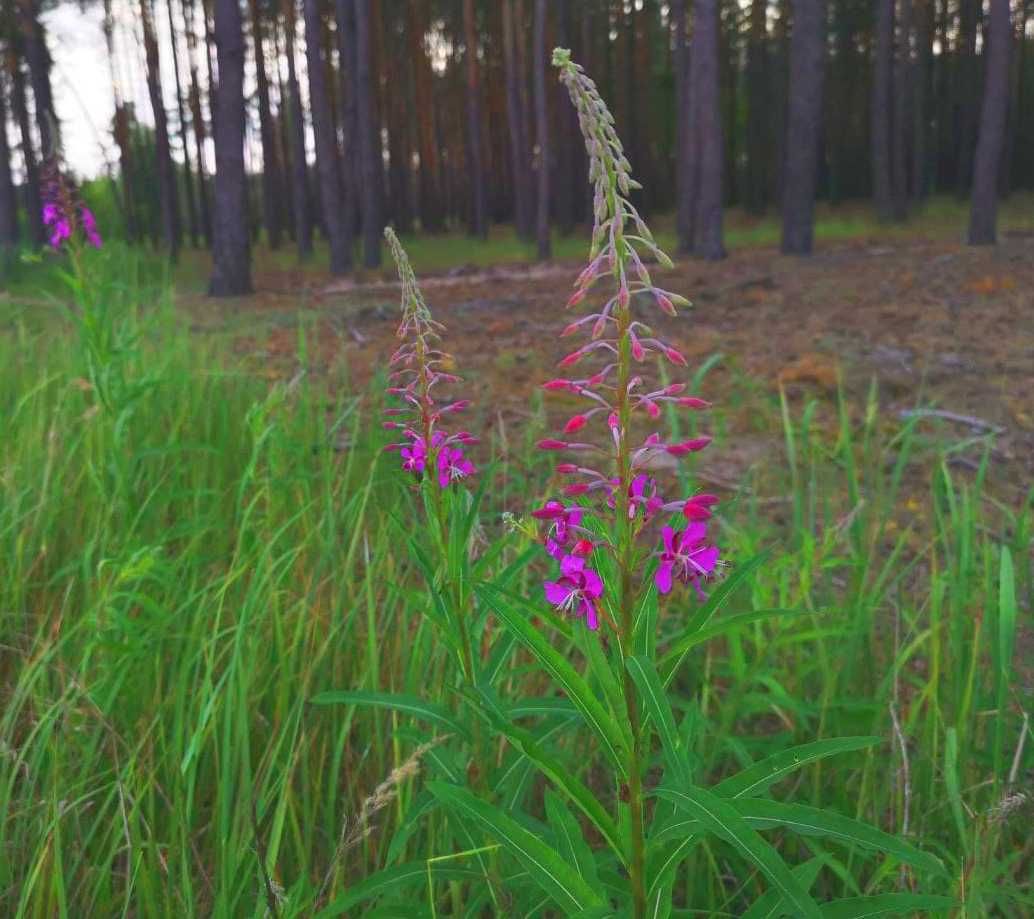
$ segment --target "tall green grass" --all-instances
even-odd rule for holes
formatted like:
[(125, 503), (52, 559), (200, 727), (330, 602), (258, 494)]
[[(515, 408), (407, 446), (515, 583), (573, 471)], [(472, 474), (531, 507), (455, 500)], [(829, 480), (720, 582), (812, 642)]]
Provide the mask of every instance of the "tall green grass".
[[(104, 321), (124, 385), (112, 408), (102, 404), (80, 327), (59, 309), (7, 307), (0, 335), (0, 914), (16, 916), (309, 916), (336, 903), (350, 915), (543, 915), (485, 895), (478, 871), (496, 857), (477, 836), (457, 855), (448, 825), (423, 788), (461, 767), (447, 742), (428, 751), (376, 797), (377, 786), (405, 763), (427, 734), (399, 712), (308, 704), (321, 691), (384, 690), (437, 700), (448, 660), (427, 619), (428, 593), (408, 543), (416, 517), (412, 498), (380, 456), (379, 387), (349, 393), (342, 379), (312, 372), (301, 333), (294, 378), (272, 386), (242, 370), (217, 343), (194, 337), (131, 253), (115, 248), (97, 271), (109, 310)], [(1031, 638), (1031, 496), (1004, 501), (989, 488), (988, 447), (976, 474), (951, 466), (952, 448), (929, 438), (914, 420), (900, 428), (883, 425), (875, 389), (866, 404), (781, 402), (741, 379), (713, 422), (720, 451), (735, 417), (750, 412), (784, 445), (746, 475), (720, 517), (723, 553), (734, 560), (770, 552), (730, 599), (728, 612), (787, 607), (794, 615), (756, 623), (693, 650), (676, 686), (695, 731), (686, 741), (696, 772), (716, 780), (773, 752), (818, 738), (875, 733), (882, 745), (801, 768), (779, 795), (863, 819), (941, 856), (951, 881), (906, 872), (891, 860), (788, 835), (778, 843), (818, 872), (817, 895), (842, 898), (890, 888), (949, 894), (965, 916), (1028, 916), (1034, 909), (1034, 842), (1029, 832), (1034, 741), (1023, 733), (1031, 703), (1030, 669), (1019, 653)], [(547, 486), (528, 431), (487, 437), (479, 459), (490, 471), (482, 509), (481, 551), (501, 569), (529, 549), (523, 536), (503, 526), (502, 513), (530, 508)], [(675, 881), (676, 915), (738, 915), (765, 890), (761, 877), (731, 873), (721, 843), (701, 843)], [(363, 879), (378, 869), (415, 862), (426, 865), (426, 876), (364, 890)], [(515, 650), (507, 660), (513, 686), (533, 694), (525, 659)], [(508, 586), (538, 602), (540, 578), (523, 566)], [(535, 810), (544, 790), (517, 775), (512, 792)], [(584, 760), (584, 735), (560, 736), (565, 755)]]

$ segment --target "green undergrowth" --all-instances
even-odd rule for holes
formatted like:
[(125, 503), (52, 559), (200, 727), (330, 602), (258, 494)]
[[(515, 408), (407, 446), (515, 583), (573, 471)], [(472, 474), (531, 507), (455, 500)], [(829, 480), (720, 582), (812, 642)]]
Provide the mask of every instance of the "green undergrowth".
[[(448, 818), (426, 789), (457, 772), (448, 739), (408, 760), (429, 737), (448, 735), (447, 651), (436, 644), (413, 537), (420, 539), (415, 501), (383, 458), (379, 388), (350, 393), (339, 377), (309, 375), (303, 331), (293, 378), (273, 386), (240, 368), (219, 343), (195, 337), (125, 252), (103, 264), (107, 310), (92, 331), (59, 310), (6, 309), (0, 333), (0, 913), (13, 916), (540, 915), (531, 886), (526, 901), (492, 901), (485, 875), (517, 870), (480, 834), (457, 855)], [(1031, 706), (1031, 498), (996, 496), (988, 481), (989, 441), (967, 445), (984, 458), (975, 474), (951, 465), (952, 446), (924, 440), (914, 425), (878, 427), (878, 400), (825, 406), (785, 403), (758, 388), (756, 406), (719, 406), (708, 423), (719, 451), (734, 438), (722, 414), (752, 410), (770, 419), (784, 446), (753, 467), (721, 506), (717, 535), (734, 567), (767, 552), (726, 599), (720, 618), (777, 608), (790, 611), (775, 618), (750, 617), (718, 641), (697, 643), (676, 679), (690, 771), (708, 785), (778, 751), (821, 739), (867, 735), (879, 741), (856, 752), (800, 764), (773, 791), (780, 800), (821, 807), (898, 834), (942, 861), (943, 873), (903, 865), (887, 854), (777, 829), (766, 832), (820, 901), (855, 897), (916, 891), (953, 898), (958, 916), (1020, 916), (1034, 912), (1034, 739), (1022, 739)], [(521, 428), (488, 434), (476, 454), (485, 482), (477, 524), (478, 577), (539, 604), (544, 565), (520, 530), (504, 526), (503, 513), (526, 514), (546, 491), (548, 470), (531, 448), (545, 421), (540, 412)], [(741, 916), (767, 889), (760, 874), (731, 869), (726, 844), (712, 838), (699, 843), (674, 880), (675, 915)], [(445, 706), (414, 712), (309, 702), (322, 692), (389, 691)], [(511, 697), (540, 695), (544, 686), (514, 645), (504, 660)], [(535, 814), (553, 805), (519, 760), (508, 793)], [(590, 735), (569, 726), (550, 747), (574, 772), (589, 758)], [(922, 513), (902, 524), (905, 483), (919, 494)], [(686, 595), (663, 613), (668, 621), (693, 614)]]

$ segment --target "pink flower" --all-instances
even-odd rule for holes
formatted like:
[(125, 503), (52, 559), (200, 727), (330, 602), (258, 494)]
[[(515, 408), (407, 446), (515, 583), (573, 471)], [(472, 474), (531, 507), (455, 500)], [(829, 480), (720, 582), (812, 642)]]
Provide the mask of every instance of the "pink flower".
[(661, 554), (661, 560), (655, 575), (655, 584), (660, 594), (667, 594), (673, 586), (673, 577), (685, 584), (692, 584), (701, 598), (700, 581), (711, 576), (718, 564), (719, 548), (706, 544), (706, 524), (699, 522), (690, 522), (684, 531), (677, 531), (668, 526), (664, 526), (662, 536), (664, 548)]
[(545, 538), (545, 546), (548, 553), (555, 558), (562, 559), (567, 553), (569, 545), (575, 544), (577, 549), (577, 540), (574, 531), (580, 528), (583, 512), (583, 508), (576, 506), (567, 507), (561, 501), (549, 500), (543, 507), (531, 512), (536, 519), (553, 521)]
[[(628, 513), (629, 519), (633, 519), (642, 508), (644, 522), (648, 520), (661, 509), (664, 503), (662, 498), (658, 496), (655, 481), (645, 473), (641, 473), (634, 478), (628, 488), (628, 496), (629, 500)], [(611, 479), (611, 492), (607, 505), (613, 509), (616, 505), (616, 490), (620, 480), (616, 479)]]
[(417, 474), (421, 473), (425, 470), (427, 452), (422, 438), (419, 438), (411, 444), (402, 448), (400, 452), (402, 459), (402, 467), (405, 471)]
[(90, 244), (99, 249), (102, 245), (102, 241), (98, 231), (95, 218), (91, 210), (84, 205), (80, 209), (80, 217), (82, 229)]
[(683, 512), (687, 520), (692, 521), (696, 521), (707, 520), (712, 516), (711, 507), (720, 502), (716, 496), (708, 494), (701, 494), (692, 497), (687, 500), (683, 507)]
[(438, 454), (438, 479), (440, 487), (444, 489), (452, 482), (474, 474), (476, 471), (474, 466), (470, 460), (466, 458), (461, 448), (445, 446)]
[(599, 625), (598, 610), (596, 602), (603, 592), (603, 583), (597, 572), (586, 567), (586, 560), (581, 557), (569, 555), (562, 558), (560, 564), (561, 577), (556, 581), (548, 581), (544, 583), (544, 590), (547, 601), (565, 614), (584, 617), (589, 630), (597, 630)]

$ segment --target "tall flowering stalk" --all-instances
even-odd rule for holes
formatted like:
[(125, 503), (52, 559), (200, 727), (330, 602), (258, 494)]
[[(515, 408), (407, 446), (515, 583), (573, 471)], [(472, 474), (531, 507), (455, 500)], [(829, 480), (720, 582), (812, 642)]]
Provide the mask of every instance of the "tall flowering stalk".
[[(402, 469), (424, 485), (441, 546), (445, 546), (450, 514), (446, 496), (453, 486), (475, 474), (475, 467), (464, 450), (479, 440), (466, 430), (451, 432), (444, 427), (443, 421), (467, 408), (471, 403), (464, 399), (440, 402), (437, 397), (440, 385), (462, 383), (462, 378), (444, 369), (454, 361), (440, 346), (444, 326), (433, 318), (420, 290), (407, 255), (390, 226), (384, 233), (397, 268), (401, 286), (401, 320), (396, 333), (401, 342), (391, 357), (388, 394), (402, 404), (384, 410), (388, 418), (383, 424), (386, 429), (400, 432), (402, 439), (386, 448), (399, 452)], [(464, 677), (469, 682), (474, 682), (474, 654), (466, 608), (468, 603), (461, 577), (446, 577)]]
[(93, 212), (77, 196), (69, 183), (62, 174), (56, 162), (50, 160), (42, 170), (41, 187), (43, 204), (41, 217), (48, 234), (49, 245), (55, 250), (67, 249), (78, 267), (78, 254), (84, 242), (97, 249), (102, 248), (102, 241)]
[[(719, 551), (707, 542), (706, 522), (717, 499), (709, 495), (688, 496), (666, 502), (649, 471), (650, 461), (660, 452), (679, 458), (707, 447), (710, 437), (672, 442), (656, 431), (637, 437), (633, 428), (648, 427), (659, 418), (665, 402), (693, 410), (708, 407), (705, 401), (685, 394), (685, 384), (651, 385), (648, 358), (658, 356), (681, 368), (688, 362), (676, 348), (658, 338), (632, 307), (643, 302), (672, 316), (685, 299), (654, 284), (646, 264), (648, 259), (671, 265), (627, 196), (636, 187), (611, 115), (592, 80), (559, 48), (552, 59), (576, 109), (590, 159), (589, 175), (594, 187), (594, 227), (588, 264), (578, 277), (568, 308), (591, 302), (594, 285), (605, 278), (612, 282), (601, 303), (567, 325), (561, 336), (583, 335), (585, 341), (559, 361), (565, 371), (593, 362), (592, 370), (547, 381), (545, 390), (572, 393), (587, 404), (564, 424), (562, 437), (542, 440), (539, 448), (573, 455), (577, 459), (560, 463), (556, 471), (572, 479), (562, 492), (575, 505), (553, 499), (532, 514), (548, 522), (547, 548), (559, 560), (559, 577), (544, 583), (546, 599), (563, 612), (583, 619), (592, 631), (606, 621), (616, 635), (622, 659), (632, 658), (637, 599), (653, 586), (667, 594), (677, 579), (697, 588), (716, 573)], [(632, 741), (626, 770), (631, 839), (629, 871), (635, 915), (645, 915), (643, 758), (640, 704), (632, 675), (623, 667), (623, 692)], [(588, 560), (598, 551), (613, 553), (617, 583), (606, 584)], [(684, 528), (664, 527), (659, 537), (653, 521), (677, 511), (685, 517)], [(582, 516), (589, 513), (605, 525), (603, 541), (582, 526)], [(652, 583), (643, 574), (652, 554), (658, 558)], [(593, 424), (601, 435), (595, 439), (585, 436)]]

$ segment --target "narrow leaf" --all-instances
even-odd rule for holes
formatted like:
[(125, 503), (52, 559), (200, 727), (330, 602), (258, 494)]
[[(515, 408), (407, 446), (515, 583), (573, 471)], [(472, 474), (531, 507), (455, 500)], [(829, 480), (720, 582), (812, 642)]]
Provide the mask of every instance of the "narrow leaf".
[(479, 799), (463, 788), (439, 782), (429, 783), (430, 791), (447, 807), (481, 824), (488, 835), (504, 846), (521, 864), (546, 893), (568, 914), (604, 905), (602, 900), (580, 876), (576, 870), (536, 836), (498, 808)]
[(824, 919), (866, 919), (870, 917), (907, 914), (917, 911), (943, 911), (955, 909), (960, 905), (950, 897), (905, 893), (888, 893), (874, 896), (847, 898), (823, 904), (821, 912)]
[(416, 696), (357, 690), (353, 691), (326, 691), (315, 696), (310, 700), (311, 704), (318, 705), (350, 704), (358, 706), (380, 707), (397, 711), (436, 725), (461, 736), (466, 736), (466, 730), (445, 707), (425, 701)]

